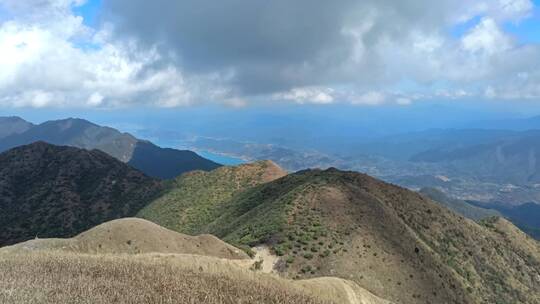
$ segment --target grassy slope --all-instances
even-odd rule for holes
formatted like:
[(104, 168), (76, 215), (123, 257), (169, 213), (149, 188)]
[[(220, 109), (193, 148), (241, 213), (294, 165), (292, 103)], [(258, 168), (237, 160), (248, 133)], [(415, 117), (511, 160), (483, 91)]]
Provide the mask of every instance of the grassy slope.
[(241, 191), (259, 184), (273, 180), (286, 174), (286, 173), (270, 161), (264, 161), (233, 167), (222, 167), (210, 172), (195, 171), (185, 174), (172, 181), (168, 191), (163, 195), (138, 213), (139, 217), (152, 221), (172, 230), (193, 235), (207, 232), (207, 223), (211, 222), (219, 216), (232, 196)]
[[(298, 278), (334, 275), (353, 280), (379, 295), (401, 303), (494, 303), (538, 303), (540, 299), (540, 276), (540, 257), (538, 244), (511, 225), (498, 232), (465, 219), (417, 194), (376, 180), (365, 175), (328, 170), (302, 172), (248, 190), (235, 196), (219, 210), (220, 217), (208, 224), (208, 231), (237, 246), (265, 243), (273, 246), (275, 252), (283, 257), (279, 269), (288, 276)], [(503, 234), (520, 234), (523, 241), (533, 245), (527, 246), (507, 242)]]
[[(175, 196), (154, 206), (154, 212), (161, 214), (180, 231), (211, 233), (238, 247), (251, 246), (263, 243), (271, 246), (276, 254), (282, 257), (276, 268), (283, 274), (291, 278), (310, 278), (324, 276), (336, 276), (352, 280), (379, 296), (401, 303), (409, 304), (424, 303), (540, 303), (540, 256), (538, 244), (511, 225), (497, 229), (477, 224), (414, 192), (376, 180), (366, 175), (329, 169), (325, 171), (315, 170), (301, 172), (241, 191), (231, 191), (213, 197), (211, 193), (230, 182), (229, 174), (205, 184), (202, 175), (200, 181), (189, 177), (190, 184), (182, 180)], [(507, 234), (520, 235), (521, 244), (508, 242)], [(177, 206), (182, 203), (180, 208), (159, 213), (159, 208)], [(156, 222), (162, 224), (159, 217)]]
[(71, 239), (40, 239), (32, 240), (4, 248), (0, 248), (0, 252), (8, 252), (15, 253), (32, 251), (59, 250), (85, 254), (132, 254), (151, 253), (155, 252), (173, 254), (192, 254), (231, 259), (248, 259), (247, 255), (242, 251), (210, 235), (190, 236), (181, 234), (167, 229), (145, 220), (133, 218), (125, 218), (105, 223), (84, 232)]
[(207, 304), (236, 303), (264, 303), (281, 304), (292, 303), (305, 304), (332, 303), (329, 299), (318, 300), (308, 291), (286, 281), (244, 270), (228, 262), (199, 256), (173, 256), (151, 255), (124, 256), (106, 255), (84, 255), (65, 253), (44, 253), (38, 254), (0, 255), (0, 303), (11, 303), (15, 304), (36, 303), (80, 304), (85, 303), (99, 304), (112, 303), (203, 303)]
[(242, 252), (212, 236), (193, 237), (182, 235), (141, 219), (120, 219), (100, 225), (71, 239), (38, 239), (0, 249), (0, 303), (196, 303), (350, 303), (391, 304), (379, 298), (352, 282), (335, 278), (319, 278), (312, 280), (289, 281), (256, 271), (256, 262), (250, 259)]

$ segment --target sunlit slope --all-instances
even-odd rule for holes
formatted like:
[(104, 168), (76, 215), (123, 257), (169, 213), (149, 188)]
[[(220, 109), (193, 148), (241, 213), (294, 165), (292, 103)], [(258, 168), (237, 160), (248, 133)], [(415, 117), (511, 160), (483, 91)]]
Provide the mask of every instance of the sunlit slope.
[(312, 280), (291, 281), (261, 272), (256, 266), (257, 261), (250, 259), (241, 251), (211, 236), (190, 237), (165, 229), (145, 220), (128, 218), (102, 224), (71, 239), (37, 239), (0, 249), (0, 303), (66, 303), (249, 303), (314, 303), (359, 304), (391, 304), (352, 282), (336, 278), (319, 278)]
[(271, 181), (284, 176), (286, 172), (270, 161), (260, 161), (255, 163), (229, 167), (222, 167), (210, 172), (197, 171), (184, 174), (174, 180), (170, 188), (166, 193), (139, 212), (137, 216), (150, 220), (170, 229), (184, 233), (193, 234), (205, 233), (208, 223), (214, 220), (222, 214), (222, 210), (227, 207), (227, 202), (236, 194), (257, 185)]
[[(291, 278), (309, 278), (323, 276), (336, 276), (354, 281), (377, 295), (399, 303), (498, 303), (538, 303), (540, 299), (540, 259), (538, 243), (507, 222), (501, 226), (477, 224), (416, 193), (361, 174), (330, 169), (325, 171), (313, 170), (300, 172), (248, 190), (232, 198), (221, 211), (221, 215), (207, 225), (206, 231), (236, 246), (267, 244), (273, 247), (275, 253), (282, 257), (277, 267), (282, 274)], [(508, 235), (519, 236), (519, 242), (509, 240)]]
[(248, 257), (244, 252), (226, 243), (211, 235), (189, 236), (172, 231), (145, 220), (134, 218), (125, 218), (105, 223), (82, 233), (71, 239), (38, 239), (29, 241), (0, 249), (0, 252), (26, 252), (50, 250), (60, 250), (68, 252), (88, 254), (139, 254), (143, 253), (188, 254), (210, 256), (231, 259), (247, 259)]

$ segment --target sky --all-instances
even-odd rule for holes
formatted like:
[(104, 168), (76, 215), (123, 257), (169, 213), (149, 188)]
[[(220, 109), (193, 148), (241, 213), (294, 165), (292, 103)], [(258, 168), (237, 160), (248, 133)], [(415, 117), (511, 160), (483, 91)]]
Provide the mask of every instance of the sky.
[(27, 109), (94, 111), (136, 111), (142, 109), (181, 109), (212, 105), (233, 109), (272, 105), (311, 106), (342, 106), (342, 108), (404, 107), (435, 102), (448, 105), (473, 103), (487, 108), (505, 105), (507, 109), (533, 109), (540, 100), (540, 0), (338, 0), (275, 0), (271, 1), (211, 0), (0, 0), (0, 107), (3, 111)]

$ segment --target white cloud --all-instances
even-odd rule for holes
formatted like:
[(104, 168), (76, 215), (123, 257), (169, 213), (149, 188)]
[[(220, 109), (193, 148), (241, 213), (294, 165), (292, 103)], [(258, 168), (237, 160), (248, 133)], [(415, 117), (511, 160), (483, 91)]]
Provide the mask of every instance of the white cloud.
[(354, 96), (354, 95), (350, 97), (350, 100), (351, 104), (358, 105), (378, 105), (382, 104), (386, 101), (386, 97), (383, 93), (379, 92), (371, 91), (373, 92), (368, 92), (364, 94)]
[(483, 18), (478, 25), (473, 28), (462, 40), (462, 46), (466, 51), (475, 52), (482, 51), (489, 55), (491, 55), (509, 50), (511, 47), (511, 40), (506, 34), (502, 32), (494, 20), (490, 18)]
[(109, 40), (108, 27), (95, 31), (83, 25), (81, 17), (73, 16), (69, 7), (82, 1), (41, 1), (37, 7), (32, 7), (19, 2), (12, 1), (2, 2), (3, 7), (11, 8), (13, 13), (24, 12), (12, 19), (0, 24), (0, 97), (0, 106), (42, 107), (51, 106), (112, 107), (127, 106), (131, 104), (148, 103), (163, 107), (172, 107), (190, 104), (192, 96), (185, 87), (186, 79), (177, 68), (170, 64), (160, 68), (152, 68), (162, 57), (154, 50), (141, 50), (128, 43), (120, 43)]
[[(230, 0), (227, 5), (242, 8), (241, 12), (217, 10), (194, 1), (179, 2), (130, 0), (128, 7), (123, 0), (110, 0), (103, 5), (120, 8), (121, 19), (110, 18), (96, 29), (85, 26), (82, 17), (73, 15), (72, 7), (83, 4), (86, 0), (0, 0), (0, 11), (8, 11), (8, 19), (0, 20), (0, 106), (59, 107), (123, 107), (142, 104), (164, 107), (186, 106), (202, 102), (215, 102), (234, 107), (243, 107), (255, 100), (283, 100), (301, 104), (328, 104), (340, 102), (362, 105), (377, 105), (391, 103), (403, 105), (429, 98), (478, 98), (527, 99), (540, 98), (540, 46), (517, 44), (511, 35), (504, 31), (504, 22), (518, 22), (531, 15), (533, 4), (530, 0), (444, 0), (437, 2), (422, 0), (403, 1), (381, 0), (331, 2), (321, 1), (314, 5), (309, 1), (288, 2), (279, 0), (265, 6), (266, 11), (256, 11), (259, 4)], [(476, 17), (481, 20), (461, 37), (449, 35), (450, 28), (472, 21)], [(177, 5), (187, 9), (197, 7), (196, 19), (179, 20)], [(294, 15), (283, 15), (279, 5), (287, 5), (292, 11), (305, 12), (307, 20), (300, 24)], [(133, 28), (125, 30), (119, 20), (131, 19)], [(230, 37), (223, 39), (223, 26), (230, 26)], [(313, 27), (301, 26), (311, 21)], [(187, 37), (189, 44), (177, 37)], [(215, 18), (198, 18), (207, 15)]]
[(396, 103), (399, 105), (410, 105), (412, 103), (412, 99), (403, 97), (400, 97), (396, 99)]
[(276, 94), (273, 99), (279, 99), (293, 101), (300, 104), (312, 103), (315, 104), (329, 104), (334, 102), (334, 98), (333, 96), (334, 90), (329, 88), (309, 87), (302, 88), (294, 88), (288, 92)]

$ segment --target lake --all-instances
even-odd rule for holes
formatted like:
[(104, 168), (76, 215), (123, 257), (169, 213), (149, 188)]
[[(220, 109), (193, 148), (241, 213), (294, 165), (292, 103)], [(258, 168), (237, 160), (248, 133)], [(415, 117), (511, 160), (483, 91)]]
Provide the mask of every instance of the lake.
[(197, 151), (196, 153), (201, 156), (208, 159), (223, 165), (237, 165), (242, 164), (247, 162), (243, 160), (242, 159), (228, 156), (207, 151)]

